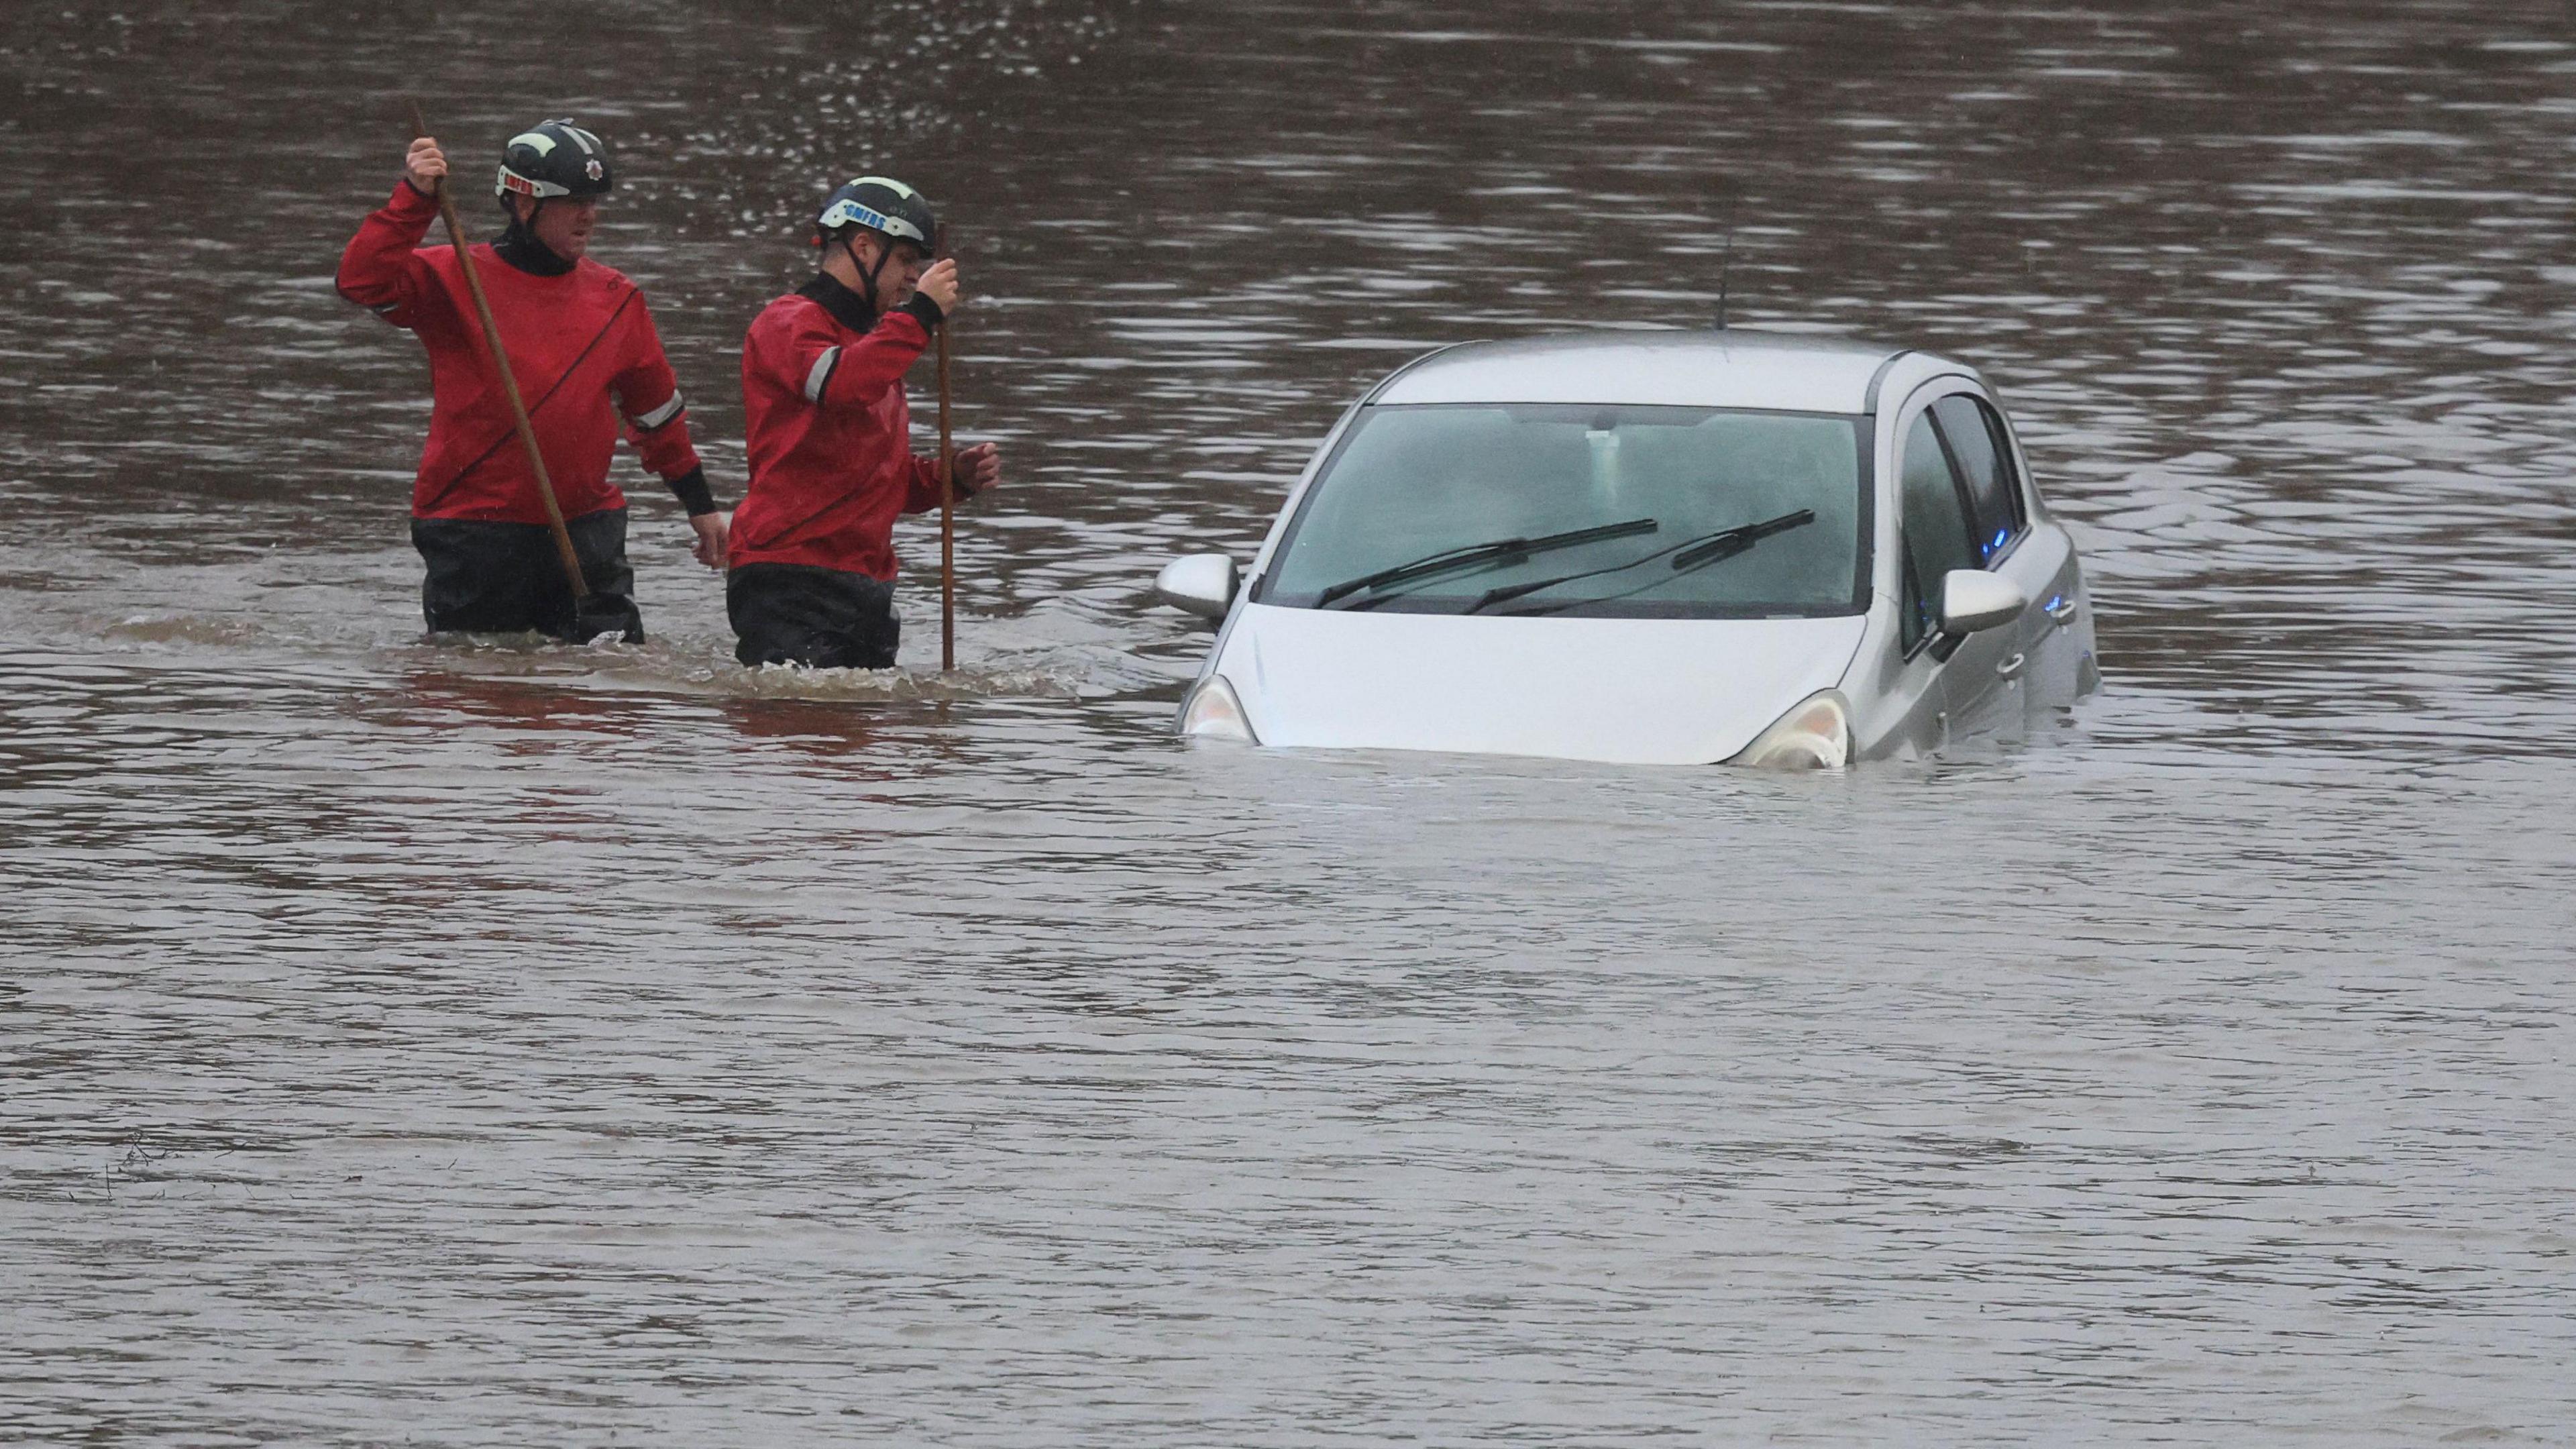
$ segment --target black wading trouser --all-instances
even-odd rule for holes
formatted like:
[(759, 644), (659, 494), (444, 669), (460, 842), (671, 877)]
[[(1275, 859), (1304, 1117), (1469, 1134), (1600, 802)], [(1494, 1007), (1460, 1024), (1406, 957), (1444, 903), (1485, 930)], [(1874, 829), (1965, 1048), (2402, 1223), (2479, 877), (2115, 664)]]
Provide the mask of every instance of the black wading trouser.
[(738, 636), (737, 659), (744, 664), (793, 663), (819, 668), (891, 668), (895, 663), (901, 627), (892, 612), (893, 584), (863, 574), (803, 565), (756, 563), (732, 568), (727, 579), (728, 615)]
[(411, 536), (427, 567), (422, 592), (425, 618), (431, 632), (507, 633), (534, 630), (553, 638), (578, 642), (576, 632), (595, 636), (623, 629), (629, 642), (644, 642), (640, 613), (631, 598), (634, 574), (625, 557), (626, 509), (601, 510), (566, 521), (592, 599), (584, 612), (588, 628), (576, 631), (575, 603), (548, 526), (483, 520), (413, 519)]

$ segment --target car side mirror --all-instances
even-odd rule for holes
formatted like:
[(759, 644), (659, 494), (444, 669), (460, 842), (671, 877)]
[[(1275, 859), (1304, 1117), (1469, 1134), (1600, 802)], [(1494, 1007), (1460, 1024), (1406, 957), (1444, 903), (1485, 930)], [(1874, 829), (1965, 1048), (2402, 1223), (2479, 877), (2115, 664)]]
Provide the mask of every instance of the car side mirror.
[(1941, 609), (1941, 628), (1948, 635), (1959, 637), (2005, 625), (2022, 616), (2030, 601), (2020, 588), (2002, 576), (1984, 570), (1952, 570), (1945, 576)]
[(1222, 620), (1230, 607), (1241, 581), (1234, 559), (1224, 554), (1197, 554), (1176, 559), (1164, 566), (1155, 579), (1154, 592), (1159, 601), (1208, 620)]

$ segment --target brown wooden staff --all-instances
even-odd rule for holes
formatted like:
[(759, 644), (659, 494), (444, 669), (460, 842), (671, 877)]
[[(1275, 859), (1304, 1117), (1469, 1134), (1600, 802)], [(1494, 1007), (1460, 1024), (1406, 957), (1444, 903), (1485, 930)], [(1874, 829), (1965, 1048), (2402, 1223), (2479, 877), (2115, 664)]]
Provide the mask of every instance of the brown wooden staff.
[[(954, 572), (955, 460), (951, 421), (952, 405), (950, 337), (951, 323), (944, 319), (936, 334), (936, 373), (941, 489), (942, 671), (955, 670), (954, 620)], [(945, 256), (945, 228), (941, 228), (943, 242), (933, 250)]]
[[(446, 176), (436, 178), (434, 194), (481, 327), (482, 334), (535, 479), (538, 493), (575, 602), (576, 633), (590, 592), (551, 483), (542, 452), (507, 357), (501, 334), (473, 261), (468, 240), (462, 228)], [(418, 104), (411, 106), (416, 138), (431, 137)]]

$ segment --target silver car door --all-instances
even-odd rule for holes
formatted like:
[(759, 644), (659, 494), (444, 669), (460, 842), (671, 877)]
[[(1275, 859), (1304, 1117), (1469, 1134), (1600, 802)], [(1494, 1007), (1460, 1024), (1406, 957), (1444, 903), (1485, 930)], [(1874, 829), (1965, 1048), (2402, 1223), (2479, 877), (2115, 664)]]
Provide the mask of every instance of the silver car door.
[(2061, 526), (2044, 517), (2034, 525), (2034, 535), (2051, 538), (2063, 559), (2046, 588), (2033, 596), (2046, 622), (2038, 626), (2037, 640), (2029, 652), (2029, 707), (2035, 724), (2049, 721), (2096, 688), (2099, 680), (2090, 601), (2072, 539)]
[(2008, 682), (1997, 669), (2019, 646), (2019, 628), (2011, 626), (1961, 637), (1945, 634), (1939, 627), (1942, 588), (1950, 571), (1980, 567), (1975, 517), (1964, 485), (1934, 420), (1931, 402), (1958, 383), (1947, 379), (1909, 401), (1899, 415), (1898, 452), (1901, 549), (1900, 645), (1910, 662), (1928, 658), (1938, 665), (1949, 736), (1953, 741), (1974, 730)]
[(2002, 446), (1999, 456), (2009, 486), (2029, 523), (2030, 539), (2021, 547), (2030, 557), (2015, 560), (2021, 570), (2013, 575), (2033, 600), (2025, 680), (2028, 710), (2034, 725), (2045, 725), (2091, 690), (2098, 680), (2090, 599), (2072, 537), (2048, 514), (2009, 416), (1998, 405), (1989, 420), (2000, 432)]
[(1991, 678), (1969, 679), (1954, 655), (1948, 680), (1954, 697), (1954, 727), (1964, 734), (2016, 737), (2026, 732), (2036, 691), (2031, 687), (2056, 624), (2048, 611), (2059, 575), (2072, 561), (2071, 544), (2060, 529), (2034, 527), (2006, 422), (1987, 396), (1964, 385), (1956, 385), (1930, 407), (1937, 434), (1965, 491), (1978, 565), (2014, 584), (2028, 601), (2020, 621), (1989, 631), (1994, 641)]

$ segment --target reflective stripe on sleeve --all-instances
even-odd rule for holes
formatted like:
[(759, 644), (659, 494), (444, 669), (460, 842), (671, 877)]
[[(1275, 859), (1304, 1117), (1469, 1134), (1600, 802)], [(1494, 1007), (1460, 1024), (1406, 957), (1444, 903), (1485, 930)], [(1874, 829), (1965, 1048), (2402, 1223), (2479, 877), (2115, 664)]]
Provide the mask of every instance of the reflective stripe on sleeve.
[(676, 391), (666, 403), (635, 419), (636, 427), (641, 431), (651, 431), (666, 425), (683, 411), (684, 405), (682, 395)]
[(842, 349), (835, 345), (821, 353), (805, 381), (803, 393), (809, 402), (819, 403), (839, 360)]

